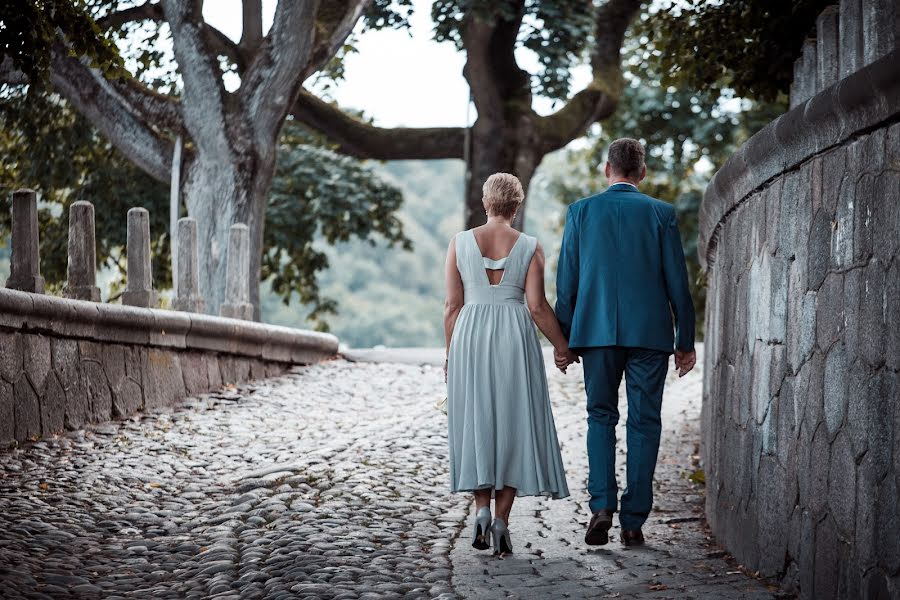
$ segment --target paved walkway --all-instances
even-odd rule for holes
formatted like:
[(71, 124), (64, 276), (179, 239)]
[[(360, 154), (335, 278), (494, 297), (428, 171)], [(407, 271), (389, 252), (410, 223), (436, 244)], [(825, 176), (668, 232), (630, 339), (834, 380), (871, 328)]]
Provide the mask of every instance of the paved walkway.
[(575, 498), (553, 503), (528, 499), (516, 505), (512, 527), (517, 554), (503, 560), (475, 552), (468, 546), (468, 498), (447, 494), (445, 417), (432, 406), (443, 390), (441, 369), (427, 365), (336, 361), (296, 370), (285, 376), (191, 400), (181, 409), (96, 427), (0, 454), (0, 598), (306, 598), (613, 597), (771, 597), (759, 583), (743, 575), (706, 541), (699, 519), (700, 501), (682, 475), (689, 468), (696, 432), (700, 376), (671, 385), (666, 404), (670, 413), (660, 473), (661, 503), (648, 528), (649, 548), (624, 551), (616, 542), (596, 552), (583, 547), (584, 421), (578, 374), (550, 376), (555, 409)]

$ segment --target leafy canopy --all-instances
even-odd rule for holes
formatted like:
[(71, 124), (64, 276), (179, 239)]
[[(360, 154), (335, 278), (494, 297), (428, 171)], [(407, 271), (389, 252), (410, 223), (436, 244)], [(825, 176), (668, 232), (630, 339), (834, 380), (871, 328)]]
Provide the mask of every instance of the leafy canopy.
[(793, 76), (793, 63), (800, 56), (804, 37), (815, 36), (815, 19), (827, 5), (834, 4), (834, 0), (730, 0), (719, 2), (704, 0), (687, 0), (672, 3), (657, 12), (638, 29), (653, 42), (659, 52), (652, 57), (666, 84), (700, 90), (709, 87), (720, 89), (731, 88), (738, 96), (768, 102), (777, 101), (787, 93)]

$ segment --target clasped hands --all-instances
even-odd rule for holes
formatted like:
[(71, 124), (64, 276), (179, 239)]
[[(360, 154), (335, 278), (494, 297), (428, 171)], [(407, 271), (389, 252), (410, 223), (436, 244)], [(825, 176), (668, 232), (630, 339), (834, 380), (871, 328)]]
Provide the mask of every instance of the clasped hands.
[(554, 349), (554, 361), (556, 366), (562, 373), (566, 373), (567, 368), (570, 364), (578, 362), (580, 363), (580, 357), (568, 348), (562, 350)]

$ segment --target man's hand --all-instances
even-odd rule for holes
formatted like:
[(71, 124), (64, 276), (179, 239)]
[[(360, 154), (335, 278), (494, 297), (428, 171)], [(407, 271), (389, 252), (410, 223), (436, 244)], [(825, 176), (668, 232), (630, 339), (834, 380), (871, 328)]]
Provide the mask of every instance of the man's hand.
[(562, 373), (566, 373), (566, 370), (569, 365), (575, 362), (580, 362), (580, 358), (573, 352), (567, 348), (564, 351), (554, 350), (554, 361), (556, 366)]
[(690, 351), (683, 351), (675, 350), (675, 365), (677, 372), (678, 370), (679, 377), (682, 377), (692, 370), (696, 362), (696, 353), (694, 350)]

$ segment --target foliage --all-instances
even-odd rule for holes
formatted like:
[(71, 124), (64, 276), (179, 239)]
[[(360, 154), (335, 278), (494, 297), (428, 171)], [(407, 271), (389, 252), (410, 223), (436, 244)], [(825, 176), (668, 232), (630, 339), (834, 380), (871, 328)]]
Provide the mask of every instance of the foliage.
[(114, 44), (102, 34), (87, 12), (85, 0), (5, 0), (0, 26), (0, 63), (6, 57), (10, 58), (14, 67), (22, 72), (34, 83), (45, 82), (49, 71), (51, 48), (57, 41), (57, 30), (66, 31), (66, 41), (73, 55), (89, 57), (92, 66), (102, 69), (109, 75), (122, 74), (122, 63)]
[(310, 146), (292, 145), (281, 148), (278, 157), (278, 173), (273, 183), (267, 210), (263, 264), (263, 280), (271, 278), (271, 287), (287, 305), (295, 291), (301, 303), (313, 306), (307, 318), (315, 321), (320, 328), (325, 328), (324, 315), (336, 313), (336, 301), (320, 296), (316, 278), (319, 272), (329, 267), (328, 257), (314, 243), (321, 237), (329, 246), (355, 238), (363, 240), (371, 246), (376, 246), (375, 234), (380, 234), (390, 246), (398, 245), (407, 251), (413, 249), (410, 240), (404, 236), (402, 224), (394, 214), (404, 200), (398, 189), (373, 176), (371, 170), (358, 162), (325, 149)]
[[(523, 24), (516, 41), (518, 45), (535, 52), (542, 67), (535, 75), (535, 93), (554, 99), (565, 99), (569, 93), (571, 81), (571, 69), (581, 62), (585, 50), (591, 41), (594, 27), (594, 3), (583, 0), (532, 1), (524, 2)], [(514, 21), (517, 17), (517, 2), (510, 0), (436, 0), (432, 5), (432, 17), (435, 24), (435, 39), (440, 42), (450, 41), (462, 50), (461, 30), (465, 19), (469, 17), (489, 22), (502, 21)]]
[(738, 96), (769, 102), (775, 101), (788, 92), (793, 74), (793, 63), (800, 56), (804, 36), (815, 36), (815, 21), (819, 13), (835, 0), (731, 0), (724, 2), (710, 2), (706, 0), (687, 0), (672, 3), (665, 9), (654, 13), (651, 19), (643, 21), (640, 31), (656, 45), (658, 52), (652, 59), (663, 76), (663, 83), (695, 90), (732, 88)]
[[(113, 280), (113, 294), (122, 287), (125, 270), (126, 211), (133, 206), (143, 206), (150, 212), (151, 248), (154, 259), (154, 286), (160, 289), (171, 287), (168, 232), (169, 198), (168, 187), (143, 173), (102, 138), (92, 125), (58, 96), (45, 93), (28, 96), (0, 91), (0, 192), (5, 198), (13, 188), (30, 187), (40, 191), (40, 236), (42, 272), (51, 290), (60, 290), (66, 277), (68, 207), (78, 199), (94, 203), (99, 267), (112, 269), (119, 277)], [(281, 150), (267, 213), (268, 225), (265, 232), (263, 276), (272, 278), (272, 288), (287, 300), (295, 293), (312, 308), (310, 316), (320, 328), (324, 326), (323, 315), (335, 312), (336, 302), (319, 294), (318, 276), (329, 264), (323, 253), (312, 246), (316, 238), (329, 245), (358, 238), (374, 245), (379, 238), (408, 250), (411, 246), (395, 213), (403, 200), (398, 190), (375, 177), (370, 170), (353, 160), (314, 146), (318, 139), (291, 123), (284, 129), (285, 146)], [(10, 212), (3, 209), (0, 213), (0, 240), (10, 228)]]

